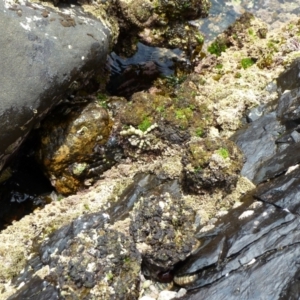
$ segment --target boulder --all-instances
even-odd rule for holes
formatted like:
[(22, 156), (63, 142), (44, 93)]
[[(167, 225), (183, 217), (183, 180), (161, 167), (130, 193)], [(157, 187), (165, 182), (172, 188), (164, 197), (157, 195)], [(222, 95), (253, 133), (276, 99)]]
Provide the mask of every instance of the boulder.
[(2, 169), (10, 157), (15, 152), (31, 130), (62, 98), (72, 94), (74, 87), (79, 88), (87, 85), (89, 78), (100, 73), (109, 51), (112, 32), (109, 26), (98, 20), (85, 14), (80, 8), (76, 6), (63, 9), (46, 8), (39, 4), (21, 2), (15, 3), (7, 1), (0, 1), (0, 42), (1, 46), (0, 59), (1, 74), (0, 79), (1, 92), (0, 105), (0, 123), (1, 129), (0, 138), (1, 142), (0, 149), (0, 170)]

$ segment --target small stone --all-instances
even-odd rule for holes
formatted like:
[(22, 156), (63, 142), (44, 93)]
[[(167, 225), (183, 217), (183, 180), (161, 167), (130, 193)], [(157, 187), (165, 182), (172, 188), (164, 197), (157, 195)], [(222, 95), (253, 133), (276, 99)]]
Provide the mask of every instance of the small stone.
[(177, 292), (173, 291), (164, 291), (160, 292), (160, 293), (157, 299), (158, 300), (170, 300), (176, 298), (177, 294)]
[(142, 284), (142, 288), (145, 289), (149, 288), (150, 284), (151, 286), (152, 281), (151, 280), (147, 280)]
[(177, 293), (176, 298), (179, 298), (184, 296), (187, 292), (188, 291), (184, 288), (181, 288)]
[(149, 296), (142, 296), (144, 297), (140, 298), (140, 300), (154, 300), (156, 299)]

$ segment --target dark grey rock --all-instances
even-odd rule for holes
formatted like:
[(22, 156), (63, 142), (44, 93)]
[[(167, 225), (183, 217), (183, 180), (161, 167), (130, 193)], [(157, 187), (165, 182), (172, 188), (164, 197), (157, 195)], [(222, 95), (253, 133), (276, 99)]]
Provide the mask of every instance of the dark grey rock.
[[(215, 229), (211, 232), (199, 236), (203, 241), (207, 240), (196, 254), (192, 257), (177, 271), (177, 275), (197, 274), (197, 279), (189, 287), (190, 291), (184, 299), (299, 299), (300, 286), (299, 281), (299, 263), (300, 237), (299, 230), (300, 226), (299, 207), (299, 168), (285, 176), (281, 176), (271, 182), (266, 183), (258, 188), (254, 197), (260, 200), (261, 205), (249, 205), (253, 200), (249, 199), (240, 207), (232, 211), (218, 222)], [(253, 213), (241, 218), (243, 212), (251, 209)], [(203, 265), (203, 253), (206, 258), (207, 263)], [(215, 259), (217, 251), (218, 259)], [(222, 243), (219, 242), (222, 237)]]
[(292, 90), (299, 87), (299, 83), (300, 63), (300, 58), (296, 59), (295, 60), (288, 69), (279, 76), (277, 80), (277, 85), (278, 91), (282, 93), (287, 90)]
[(0, 8), (0, 66), (1, 70), (0, 81), (1, 90), (0, 107), (0, 123), (1, 129), (0, 138), (1, 142), (0, 149), (0, 170), (22, 142), (33, 127), (44, 117), (47, 112), (61, 100), (64, 95), (72, 93), (74, 86), (81, 87), (87, 84), (89, 78), (101, 71), (107, 55), (111, 38), (111, 30), (99, 21), (92, 18), (83, 13), (79, 7), (69, 8), (58, 12), (34, 3), (27, 2), (23, 4), (11, 4), (7, 1), (0, 1)]
[(283, 133), (285, 131), (285, 127), (277, 120), (275, 112), (263, 116), (255, 121), (249, 124), (246, 128), (241, 130), (234, 135), (231, 139), (236, 143), (245, 155), (246, 161), (242, 169), (241, 174), (251, 180), (253, 180), (256, 174), (258, 168), (263, 162), (272, 157), (276, 153), (277, 149), (277, 145), (275, 142), (282, 132)]

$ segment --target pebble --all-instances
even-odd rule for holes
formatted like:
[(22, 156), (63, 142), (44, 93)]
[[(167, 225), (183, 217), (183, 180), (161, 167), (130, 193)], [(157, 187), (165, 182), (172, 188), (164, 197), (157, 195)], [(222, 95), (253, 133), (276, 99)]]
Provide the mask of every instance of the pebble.
[(182, 288), (177, 292), (177, 296), (175, 297), (179, 298), (184, 296), (187, 292), (188, 291), (184, 288)]
[(144, 296), (139, 299), (140, 300), (154, 300), (156, 299), (149, 296)]
[(164, 291), (160, 292), (160, 293), (157, 299), (158, 300), (170, 300), (176, 298), (177, 294), (177, 292), (173, 291)]

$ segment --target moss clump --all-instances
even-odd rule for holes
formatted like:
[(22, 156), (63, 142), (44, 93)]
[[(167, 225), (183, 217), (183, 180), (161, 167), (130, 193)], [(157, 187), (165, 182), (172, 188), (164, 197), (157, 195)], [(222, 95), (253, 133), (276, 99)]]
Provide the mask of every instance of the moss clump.
[(204, 135), (205, 134), (203, 129), (201, 128), (197, 128), (195, 132), (195, 135), (198, 137), (203, 137)]
[[(176, 143), (180, 143), (196, 135), (203, 136), (206, 129), (214, 122), (212, 109), (208, 108), (208, 103), (200, 103), (197, 99), (198, 91), (196, 85), (199, 81), (199, 75), (189, 75), (181, 85), (171, 91), (166, 78), (159, 78), (156, 82), (156, 86), (159, 91), (157, 94), (152, 94), (141, 92), (136, 93), (132, 96), (131, 100), (121, 112), (120, 118), (122, 126), (130, 125), (143, 131), (148, 129), (154, 123), (158, 124), (160, 137), (164, 139), (171, 140)], [(174, 76), (172, 79), (176, 80)]]
[(255, 61), (251, 58), (243, 58), (240, 63), (242, 64), (240, 65), (244, 68), (242, 69), (246, 69), (250, 67), (255, 64)]
[(254, 30), (252, 29), (254, 28), (249, 28), (248, 31), (249, 35), (254, 36), (255, 34)]
[(220, 56), (222, 52), (225, 52), (227, 48), (226, 44), (220, 40), (217, 39), (217, 40), (210, 45), (207, 50), (208, 50), (209, 53), (214, 54), (217, 56)]
[(141, 131), (145, 132), (152, 124), (150, 118), (146, 117), (142, 122), (142, 123), (138, 125), (138, 127)]
[(217, 153), (225, 159), (229, 157), (229, 153), (228, 149), (224, 148), (219, 148), (221, 149), (217, 150)]
[(97, 96), (98, 102), (100, 106), (106, 109), (108, 108), (108, 104), (107, 102), (108, 98), (107, 95), (101, 93), (97, 94)]

